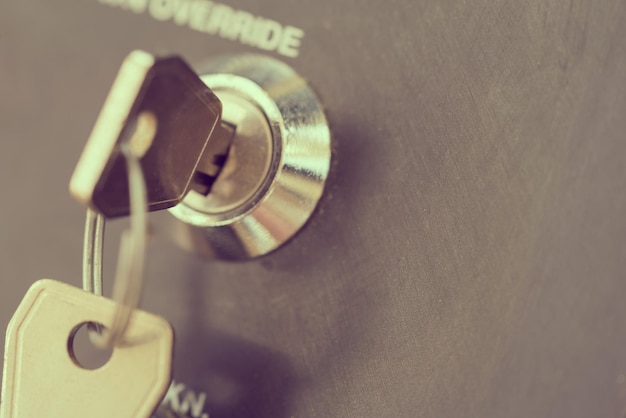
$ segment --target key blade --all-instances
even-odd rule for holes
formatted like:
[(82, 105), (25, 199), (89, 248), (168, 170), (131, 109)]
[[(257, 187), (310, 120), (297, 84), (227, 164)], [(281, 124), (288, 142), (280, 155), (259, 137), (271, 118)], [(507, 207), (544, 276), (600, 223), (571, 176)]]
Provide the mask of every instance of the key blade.
[(98, 369), (90, 370), (80, 366), (74, 356), (71, 340), (77, 326), (90, 322), (97, 322), (109, 327), (117, 305), (111, 300), (97, 296), (61, 282), (45, 279), (32, 285), (9, 323), (5, 347), (0, 418), (51, 417), (84, 416), (94, 418), (150, 418), (167, 391), (171, 378), (171, 364), (173, 345), (173, 332), (166, 320), (142, 311), (134, 311), (126, 336), (126, 343), (115, 349), (107, 363)]
[(141, 156), (141, 164), (146, 182), (149, 211), (164, 209), (174, 206), (181, 201), (189, 189), (191, 180), (211, 134), (221, 117), (221, 103), (215, 95), (183, 60), (177, 57), (158, 58), (144, 51), (134, 51), (126, 58), (121, 67), (93, 129), (70, 182), (70, 192), (78, 200), (109, 218), (129, 215), (130, 211), (126, 162), (121, 150), (122, 144), (127, 140), (132, 151)]

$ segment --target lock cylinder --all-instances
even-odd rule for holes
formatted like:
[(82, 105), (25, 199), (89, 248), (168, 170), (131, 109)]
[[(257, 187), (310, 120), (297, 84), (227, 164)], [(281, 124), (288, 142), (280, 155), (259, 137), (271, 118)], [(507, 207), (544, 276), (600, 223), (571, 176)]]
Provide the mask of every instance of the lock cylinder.
[[(214, 60), (199, 69), (200, 77), (222, 102), (222, 124), (231, 129), (230, 148), (221, 162), (221, 169), (205, 195), (195, 186), (179, 204), (168, 211), (177, 219), (174, 230), (175, 240), (186, 249), (214, 258), (237, 260), (260, 256), (274, 251), (295, 235), (309, 219), (322, 195), (331, 161), (330, 131), (320, 102), (303, 78), (283, 62), (261, 55), (246, 54)], [(209, 155), (197, 168), (201, 175), (204, 167), (216, 165)]]

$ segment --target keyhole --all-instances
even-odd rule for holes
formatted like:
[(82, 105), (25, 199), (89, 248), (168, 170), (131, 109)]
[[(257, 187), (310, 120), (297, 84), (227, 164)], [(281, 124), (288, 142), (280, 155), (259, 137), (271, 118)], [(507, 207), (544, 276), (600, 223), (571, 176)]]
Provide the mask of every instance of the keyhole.
[[(84, 369), (91, 370), (95, 370), (100, 368), (107, 364), (113, 354), (113, 349), (102, 349), (93, 344), (89, 336), (90, 332), (89, 328), (93, 328), (94, 323), (82, 323), (75, 327), (71, 333), (68, 340), (68, 352), (71, 358), (76, 365)], [(104, 326), (100, 324), (94, 324), (103, 328)]]

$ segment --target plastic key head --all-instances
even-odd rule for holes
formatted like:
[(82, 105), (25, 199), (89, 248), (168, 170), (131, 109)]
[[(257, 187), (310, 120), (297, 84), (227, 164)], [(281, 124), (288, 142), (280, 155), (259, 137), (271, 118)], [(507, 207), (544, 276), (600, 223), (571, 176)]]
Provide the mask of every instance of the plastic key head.
[(197, 167), (209, 140), (221, 117), (221, 103), (215, 95), (180, 57), (168, 57), (160, 58), (143, 51), (133, 51), (124, 61), (110, 91), (71, 179), (70, 190), (75, 198), (109, 218), (127, 216), (129, 212), (128, 176), (123, 153), (124, 148), (140, 157), (147, 188), (148, 210), (152, 211), (169, 208), (179, 203), (188, 191)]

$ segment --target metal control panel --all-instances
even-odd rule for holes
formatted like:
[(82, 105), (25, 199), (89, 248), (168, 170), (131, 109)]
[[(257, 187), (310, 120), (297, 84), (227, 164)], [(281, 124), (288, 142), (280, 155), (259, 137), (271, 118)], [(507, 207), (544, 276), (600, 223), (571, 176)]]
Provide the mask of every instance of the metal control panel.
[[(196, 418), (245, 417), (563, 417), (622, 416), (626, 410), (626, 219), (626, 140), (626, 3), (615, 0), (599, 1), (341, 1), (73, 0), (0, 2), (0, 190), (5, 191), (0, 219), (0, 322), (4, 328), (28, 287), (43, 276), (79, 285), (84, 211), (66, 191), (69, 178), (121, 61), (133, 49), (180, 54), (197, 69), (219, 56), (254, 53), (285, 63), (304, 79), (319, 98), (330, 129), (332, 157), (324, 192), (310, 220), (286, 245), (263, 257), (240, 262), (209, 260), (177, 247), (163, 226), (174, 217), (167, 212), (152, 215), (153, 237), (148, 254), (142, 307), (169, 320), (175, 331), (173, 383), (164, 401), (170, 414)], [(114, 247), (105, 258), (105, 294), (116, 263)], [(112, 222), (107, 234), (114, 236), (125, 227), (124, 220)]]

